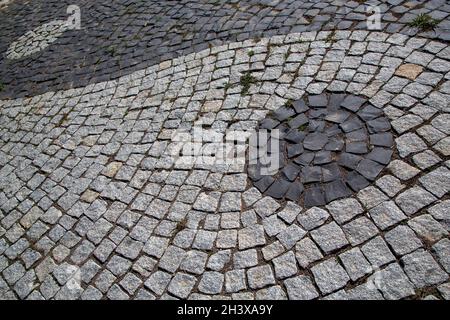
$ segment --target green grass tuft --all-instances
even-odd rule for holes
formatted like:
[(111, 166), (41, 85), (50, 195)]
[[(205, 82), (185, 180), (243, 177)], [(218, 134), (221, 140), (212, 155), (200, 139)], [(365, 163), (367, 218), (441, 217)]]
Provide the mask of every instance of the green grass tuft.
[(256, 78), (252, 76), (250, 72), (247, 72), (245, 75), (241, 76), (240, 80), (240, 84), (242, 87), (241, 94), (242, 96), (247, 95), (251, 85), (255, 83), (256, 83), (257, 79)]
[(417, 28), (423, 31), (429, 31), (434, 30), (437, 25), (440, 21), (432, 18), (432, 17), (427, 14), (422, 13), (415, 17), (409, 24), (410, 28), (411, 27)]

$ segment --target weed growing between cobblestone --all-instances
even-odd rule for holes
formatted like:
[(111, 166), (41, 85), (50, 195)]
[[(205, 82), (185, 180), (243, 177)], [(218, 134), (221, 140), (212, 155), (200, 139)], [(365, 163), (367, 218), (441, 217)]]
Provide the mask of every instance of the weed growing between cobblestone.
[(335, 32), (334, 30), (326, 37), (325, 42), (327, 43), (331, 43), (331, 44), (335, 42), (336, 42), (335, 36)]
[(247, 72), (245, 75), (241, 76), (240, 81), (240, 85), (242, 86), (241, 95), (242, 96), (243, 96), (247, 95), (251, 85), (255, 83), (256, 83), (256, 78), (252, 76), (250, 72)]
[(116, 50), (117, 49), (113, 46), (109, 46), (106, 50), (108, 54), (112, 55), (110, 56), (115, 56)]
[(0, 82), (0, 92), (2, 92), (3, 91), (5, 87), (3, 83)]
[(226, 83), (224, 87), (225, 91), (227, 91), (227, 90), (232, 88), (233, 86), (234, 88), (234, 84), (233, 84), (229, 82), (227, 83)]
[(423, 31), (429, 31), (434, 30), (434, 29), (437, 25), (439, 22), (439, 20), (434, 19), (430, 16), (426, 14), (419, 14), (414, 20), (409, 23), (409, 26), (412, 27), (417, 28)]

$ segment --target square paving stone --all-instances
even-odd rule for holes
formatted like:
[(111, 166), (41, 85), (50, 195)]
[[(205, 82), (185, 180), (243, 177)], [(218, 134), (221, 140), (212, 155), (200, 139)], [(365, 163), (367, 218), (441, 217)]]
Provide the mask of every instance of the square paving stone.
[(240, 251), (236, 252), (233, 257), (234, 265), (235, 269), (240, 269), (252, 267), (257, 265), (258, 264), (258, 260), (257, 253), (255, 249), (248, 249), (250, 250)]
[(252, 268), (247, 271), (247, 276), (250, 288), (255, 289), (259, 289), (264, 287), (268, 285), (274, 285), (276, 282), (271, 267), (268, 265), (263, 265), (256, 267)]
[(385, 239), (390, 246), (391, 246), (395, 253), (401, 256), (409, 253), (423, 246), (422, 242), (420, 240), (412, 230), (407, 226), (403, 225), (399, 225), (385, 234)]
[(318, 208), (314, 207), (299, 215), (297, 219), (301, 226), (308, 231), (322, 225), (327, 220), (330, 215), (327, 211), (320, 208)]
[(285, 252), (286, 250), (280, 241), (275, 241), (269, 245), (265, 246), (261, 251), (265, 260), (267, 261), (271, 260), (276, 257)]
[[(256, 300), (287, 300), (287, 298), (286, 294), (282, 288), (278, 285), (274, 286), (272, 286), (267, 288), (256, 291)], [(238, 296), (237, 297), (235, 293), (233, 296), (233, 299), (238, 300), (251, 300), (255, 299), (255, 298), (252, 293), (242, 293), (242, 295)]]
[(285, 193), (285, 198), (292, 201), (298, 201), (300, 198), (304, 190), (304, 186), (300, 182), (296, 181), (292, 183), (291, 184), (286, 194)]
[(352, 221), (344, 225), (343, 228), (344, 232), (352, 245), (358, 245), (362, 243), (375, 236), (379, 232), (376, 226), (367, 217), (363, 216)]
[(199, 251), (194, 250), (187, 252), (187, 253), (182, 262), (180, 266), (181, 270), (196, 274), (199, 274), (203, 273), (208, 256), (206, 253)]
[(286, 180), (282, 179), (277, 179), (268, 189), (266, 192), (266, 195), (270, 196), (276, 199), (282, 199), (287, 192), (289, 188), (292, 184)]
[(246, 206), (250, 206), (252, 205), (262, 197), (261, 193), (255, 188), (254, 187), (249, 189), (242, 194), (242, 198)]
[(320, 250), (312, 240), (308, 238), (305, 238), (298, 242), (295, 247), (297, 261), (302, 268), (307, 268), (310, 264), (323, 258), (323, 256)]
[(212, 254), (209, 259), (207, 265), (208, 268), (215, 271), (219, 271), (223, 269), (226, 264), (230, 261), (231, 257), (231, 251), (229, 250), (221, 250), (216, 253)]
[(432, 242), (438, 241), (443, 237), (447, 236), (448, 234), (447, 230), (437, 221), (429, 214), (423, 214), (412, 219), (408, 221), (408, 226), (412, 228), (419, 236), (427, 241)]
[(359, 109), (366, 101), (364, 98), (362, 98), (354, 96), (347, 96), (341, 104), (342, 107), (349, 110), (353, 112), (357, 112)]
[(311, 280), (308, 276), (301, 275), (296, 277), (285, 280), (284, 283), (290, 300), (311, 300), (317, 298), (319, 295), (313, 284)]
[(445, 300), (450, 300), (450, 283), (444, 283), (446, 284), (439, 285), (437, 288), (439, 292)]
[(394, 176), (388, 175), (384, 175), (384, 176), (378, 179), (377, 178), (376, 184), (379, 188), (389, 196), (392, 197), (394, 196), (403, 189), (406, 187), (402, 184), (399, 179), (395, 178)]
[(278, 217), (279, 217), (287, 223), (292, 224), (295, 220), (301, 211), (303, 209), (295, 203), (293, 202), (287, 202), (286, 205), (283, 210), (278, 213)]
[(331, 258), (312, 267), (311, 270), (314, 276), (315, 281), (319, 288), (322, 294), (328, 294), (344, 287), (348, 283), (350, 279), (343, 267), (341, 267), (335, 258)]
[(337, 181), (330, 182), (324, 185), (325, 197), (327, 202), (329, 202), (335, 200), (339, 198), (349, 197), (352, 193), (350, 189), (347, 186), (342, 180), (335, 180)]
[(311, 235), (313, 239), (326, 254), (330, 253), (334, 251), (342, 248), (349, 244), (342, 229), (334, 222), (330, 223), (312, 231), (311, 230)]
[(240, 230), (239, 229), (238, 236), (239, 248), (240, 250), (244, 249), (251, 248), (262, 245), (265, 245), (266, 241), (264, 233), (264, 229), (262, 225), (253, 225)]
[(347, 198), (349, 199), (336, 200), (330, 203), (326, 207), (332, 216), (333, 216), (334, 220), (340, 224), (344, 223), (350, 220), (354, 217), (362, 213), (363, 213), (363, 209), (360, 204), (357, 200), (352, 198)]
[[(439, 163), (442, 160), (434, 152), (430, 150), (427, 150), (423, 152), (415, 155), (414, 154), (413, 159), (414, 163), (422, 170), (428, 169), (429, 168)], [(431, 182), (434, 178), (438, 178), (441, 176), (440, 175), (437, 171), (433, 176), (428, 178), (430, 182), (429, 184), (430, 188), (431, 187), (435, 185)], [(445, 169), (442, 173), (446, 173), (447, 175), (444, 175), (444, 177), (448, 176), (448, 174), (448, 173)], [(445, 184), (444, 185), (448, 185), (448, 182)], [(444, 191), (442, 195), (446, 193)], [(437, 193), (432, 192), (435, 194)]]
[(437, 243), (432, 247), (433, 250), (436, 254), (441, 265), (444, 267), (445, 271), (449, 272), (450, 268), (450, 255), (448, 254), (450, 251), (450, 240), (446, 238), (444, 239), (443, 239)]
[(393, 140), (393, 135), (390, 133), (378, 133), (376, 134), (371, 134), (370, 137), (370, 144), (381, 147), (389, 147), (393, 146), (394, 141)]
[(194, 249), (206, 250), (210, 250), (212, 249), (217, 236), (216, 232), (201, 230), (199, 230), (194, 240), (194, 242), (192, 246)]
[(426, 189), (437, 197), (441, 198), (442, 197), (450, 192), (450, 170), (444, 167), (440, 167), (427, 174), (419, 179), (420, 182)]
[(298, 272), (296, 259), (294, 253), (291, 251), (288, 252), (278, 257), (273, 259), (272, 261), (274, 265), (276, 279), (284, 279), (294, 275)]
[(395, 201), (400, 207), (407, 215), (411, 215), (417, 212), (424, 207), (432, 203), (438, 199), (432, 195), (432, 194), (420, 187), (414, 187), (405, 191), (396, 197)]
[(277, 238), (283, 245), (286, 249), (291, 249), (299, 240), (305, 236), (306, 232), (295, 224), (292, 224), (292, 225), (286, 228), (279, 233), (277, 234)]
[(398, 178), (405, 181), (411, 179), (421, 172), (419, 170), (400, 160), (393, 160), (388, 166), (388, 170), (389, 170)]
[(266, 217), (271, 215), (275, 213), (280, 207), (280, 206), (277, 201), (276, 201), (270, 197), (266, 196), (258, 201), (254, 206), (255, 211), (262, 217)]
[(385, 201), (369, 211), (370, 216), (378, 227), (383, 230), (388, 228), (399, 223), (407, 218), (403, 213), (396, 205), (393, 201)]
[(328, 102), (327, 96), (324, 94), (320, 95), (312, 95), (308, 97), (309, 101), (309, 106), (314, 107), (326, 107)]
[(411, 296), (415, 294), (414, 286), (408, 278), (400, 266), (396, 262), (389, 265), (385, 268), (381, 270), (376, 271), (369, 279), (368, 283), (372, 284), (383, 293), (383, 296), (387, 299), (391, 300), (395, 300), (405, 298)]
[(213, 271), (209, 271), (204, 273), (200, 281), (198, 288), (200, 292), (208, 294), (219, 294), (222, 290), (224, 280), (224, 276), (222, 273)]
[(436, 261), (435, 261), (430, 253), (422, 249), (420, 249), (405, 256), (400, 260), (403, 262), (405, 271), (408, 276), (417, 288), (421, 288), (439, 284), (445, 281), (450, 277), (445, 273)]
[(247, 288), (246, 281), (245, 270), (241, 270), (239, 269), (237, 270), (232, 270), (225, 273), (225, 289), (227, 293), (231, 293), (238, 292)]
[(367, 179), (373, 182), (378, 175), (384, 168), (384, 166), (374, 161), (368, 159), (364, 159), (359, 162), (356, 170), (363, 176)]
[(175, 246), (169, 246), (166, 250), (164, 254), (159, 261), (159, 267), (169, 272), (173, 273), (177, 270), (180, 265), (186, 254), (184, 250)]
[(395, 260), (395, 258), (391, 252), (385, 241), (379, 236), (378, 236), (362, 246), (361, 250), (372, 265), (373, 267), (378, 268), (382, 266)]
[(177, 273), (173, 279), (171, 281), (168, 287), (168, 292), (174, 295), (179, 298), (184, 299), (188, 297), (197, 281), (195, 277), (184, 273)]
[(304, 192), (305, 196), (304, 197), (304, 203), (306, 207), (308, 207), (321, 206), (326, 204), (325, 195), (324, 190), (320, 187), (308, 187)]
[(366, 179), (361, 175), (354, 171), (347, 174), (346, 181), (352, 190), (356, 192), (365, 188), (370, 184), (368, 180)]
[(282, 172), (287, 179), (292, 182), (293, 181), (295, 180), (300, 173), (301, 169), (301, 168), (293, 164), (290, 164), (288, 165), (282, 169)]
[(339, 258), (342, 262), (346, 270), (352, 281), (356, 281), (359, 279), (372, 272), (372, 268), (370, 264), (366, 259), (359, 248), (354, 248), (350, 250), (343, 253), (339, 255)]
[(346, 291), (348, 300), (384, 300), (384, 299), (381, 293), (373, 286), (366, 283)]
[(273, 215), (271, 216), (263, 219), (263, 221), (262, 221), (265, 231), (270, 237), (278, 234), (282, 231), (287, 228), (286, 224), (280, 219), (279, 219), (277, 215)]
[(359, 163), (364, 159), (360, 156), (344, 152), (340, 154), (338, 160), (338, 164), (344, 167), (349, 169), (353, 169), (353, 170), (357, 168)]

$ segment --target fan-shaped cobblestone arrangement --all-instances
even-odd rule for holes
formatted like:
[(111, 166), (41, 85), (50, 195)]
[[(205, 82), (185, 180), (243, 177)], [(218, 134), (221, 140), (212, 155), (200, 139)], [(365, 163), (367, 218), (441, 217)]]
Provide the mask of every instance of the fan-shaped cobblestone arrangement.
[[(268, 155), (262, 153), (257, 162), (249, 167), (251, 179), (259, 190), (277, 199), (283, 198), (294, 201), (303, 201), (307, 207), (325, 204), (336, 199), (348, 196), (368, 186), (380, 173), (390, 161), (392, 156), (393, 136), (390, 132), (390, 123), (381, 110), (368, 102), (364, 98), (353, 95), (324, 93), (320, 95), (311, 95), (296, 101), (289, 103), (272, 113), (259, 124), (259, 130), (279, 130), (279, 169), (274, 176), (264, 175), (262, 171), (264, 160)], [(269, 145), (268, 152), (276, 152), (272, 135), (266, 135), (268, 141), (258, 141), (261, 147)]]

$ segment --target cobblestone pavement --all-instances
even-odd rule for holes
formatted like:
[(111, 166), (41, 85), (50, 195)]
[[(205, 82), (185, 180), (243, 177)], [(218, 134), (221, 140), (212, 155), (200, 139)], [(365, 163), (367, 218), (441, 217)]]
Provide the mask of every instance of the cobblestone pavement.
[[(0, 57), (0, 77), (5, 87), (0, 97), (11, 98), (41, 94), (51, 90), (67, 89), (115, 79), (166, 60), (203, 50), (209, 47), (239, 41), (307, 31), (328, 30), (366, 29), (366, 8), (362, 1), (330, 0), (321, 1), (275, 0), (183, 0), (179, 1), (155, 0), (112, 1), (106, 0), (62, 0), (58, 1), (38, 0), (8, 0), (6, 9), (0, 11)], [(368, 2), (379, 5), (382, 14), (382, 29), (387, 32), (421, 36), (443, 40), (450, 40), (450, 24), (447, 18), (450, 12), (450, 4), (444, 0), (420, 1), (389, 0)], [(28, 59), (14, 61), (2, 59), (10, 44), (25, 33), (53, 20), (66, 18), (66, 7), (75, 2), (82, 8), (82, 30), (69, 30), (58, 40), (57, 45), (34, 56), (32, 62)], [(425, 13), (441, 21), (433, 32), (421, 32), (407, 25), (415, 16)]]
[[(23, 35), (46, 23), (67, 17), (65, 1), (11, 1), (0, 12), (0, 85), (0, 299), (450, 299), (450, 243), (450, 89), (449, 4), (444, 1), (410, 1), (392, 0), (383, 3), (383, 32), (361, 30), (365, 12), (360, 2), (246, 1), (162, 1), (80, 2), (83, 30), (48, 31), (53, 43), (43, 35), (43, 50), (27, 56), (5, 57), (9, 47)], [(281, 174), (261, 182), (247, 161), (233, 165), (178, 162), (171, 156), (181, 145), (170, 138), (176, 129), (192, 130), (198, 122), (220, 134), (229, 129), (250, 130), (260, 126), (284, 128), (287, 160)], [(424, 11), (441, 21), (434, 32), (419, 33), (406, 24)], [(288, 190), (302, 184), (304, 195), (288, 197)], [(340, 182), (327, 188), (326, 181)], [(24, 47), (36, 45), (25, 40)]]

